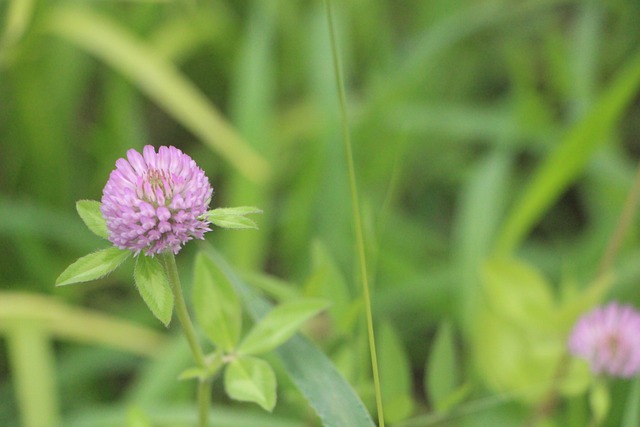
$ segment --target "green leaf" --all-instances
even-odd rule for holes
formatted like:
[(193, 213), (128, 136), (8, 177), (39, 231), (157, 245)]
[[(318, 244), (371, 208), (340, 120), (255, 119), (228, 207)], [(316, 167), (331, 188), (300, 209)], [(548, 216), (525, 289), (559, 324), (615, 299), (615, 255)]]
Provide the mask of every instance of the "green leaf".
[(205, 368), (199, 367), (192, 367), (185, 370), (180, 373), (178, 377), (179, 380), (196, 379), (194, 378), (204, 379), (211, 378), (217, 374), (220, 369), (224, 366), (225, 360), (220, 352), (217, 352), (207, 357), (207, 364)]
[(143, 410), (137, 406), (131, 406), (127, 411), (127, 427), (153, 427), (149, 418)]
[(92, 253), (80, 258), (64, 270), (56, 280), (56, 286), (62, 286), (77, 283), (85, 282), (101, 278), (113, 271), (125, 260), (130, 256), (131, 252), (113, 247)]
[[(301, 336), (295, 336), (277, 349), (276, 353), (281, 360), (283, 368), (298, 389), (316, 412), (321, 419), (324, 426), (375, 427), (370, 415), (361, 400), (347, 381), (340, 374), (332, 363), (323, 352), (310, 342)], [(229, 265), (215, 250), (211, 245), (203, 244), (207, 252), (242, 296), (250, 315), (255, 319), (263, 317), (269, 310), (270, 304), (243, 282)]]
[(604, 380), (600, 379), (594, 382), (589, 393), (589, 404), (594, 421), (594, 425), (600, 425), (605, 419), (611, 408), (611, 394), (607, 384)]
[(252, 220), (244, 216), (250, 214), (259, 214), (263, 211), (254, 207), (248, 207), (225, 208), (220, 208), (209, 211), (201, 217), (206, 218), (213, 224), (222, 228), (235, 229), (258, 229), (257, 224)]
[(215, 344), (229, 353), (234, 350), (239, 340), (242, 326), (242, 314), (239, 299), (228, 279), (206, 255), (199, 253), (196, 258), (194, 267), (193, 302), (196, 316), (207, 337)]
[(243, 340), (238, 349), (238, 353), (247, 354), (260, 354), (270, 351), (279, 346), (291, 338), (306, 321), (324, 309), (329, 305), (326, 300), (312, 299), (304, 299), (296, 301), (288, 302), (273, 309), (263, 318), (259, 321)]
[(408, 418), (414, 410), (414, 403), (412, 397), (412, 376), (408, 356), (397, 333), (389, 322), (382, 322), (379, 332), (379, 353), (380, 379), (382, 391), (385, 419), (388, 423), (395, 424)]
[(137, 258), (134, 274), (135, 282), (138, 290), (144, 301), (155, 317), (158, 318), (167, 327), (170, 322), (172, 315), (174, 301), (173, 296), (168, 279), (160, 262), (156, 258), (140, 255)]
[(251, 402), (255, 402), (267, 411), (272, 411), (276, 402), (276, 378), (273, 370), (269, 364), (263, 360), (251, 357), (241, 357), (229, 363), (225, 371), (224, 380), (225, 389), (228, 395), (235, 400)]
[(623, 419), (621, 427), (635, 427), (640, 425), (640, 378), (635, 378), (632, 382), (631, 389), (627, 396), (624, 411)]
[(313, 242), (312, 247), (312, 260), (313, 270), (311, 275), (305, 284), (305, 296), (325, 298), (331, 301), (331, 306), (328, 310), (331, 318), (332, 324), (338, 334), (345, 336), (351, 334), (360, 316), (353, 316), (352, 301), (348, 286), (340, 269), (325, 244), (318, 240)]
[(496, 247), (500, 253), (509, 253), (514, 250), (548, 208), (584, 170), (595, 151), (608, 141), (607, 135), (633, 99), (640, 85), (640, 52), (636, 52), (628, 61), (599, 99), (581, 121), (576, 124), (552, 153), (545, 159), (521, 194), (520, 198), (507, 218), (501, 231)]
[(81, 200), (76, 203), (76, 209), (79, 215), (85, 224), (93, 233), (102, 238), (107, 239), (109, 234), (106, 222), (100, 210), (101, 202), (90, 200)]
[(515, 324), (526, 327), (535, 325), (540, 326), (546, 326), (553, 330), (555, 325), (556, 315), (551, 289), (544, 277), (536, 270), (527, 264), (512, 258), (495, 258), (486, 262), (482, 273), (485, 295), (492, 310)]
[(425, 373), (425, 390), (430, 397), (437, 411), (444, 411), (448, 409), (443, 405), (454, 392), (459, 384), (459, 365), (455, 348), (453, 330), (449, 322), (443, 322), (438, 329), (435, 338)]

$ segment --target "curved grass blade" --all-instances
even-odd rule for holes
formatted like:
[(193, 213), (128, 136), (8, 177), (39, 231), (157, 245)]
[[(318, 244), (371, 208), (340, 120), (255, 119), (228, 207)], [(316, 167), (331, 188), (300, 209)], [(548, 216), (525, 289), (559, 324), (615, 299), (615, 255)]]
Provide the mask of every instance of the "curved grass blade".
[(251, 180), (258, 182), (266, 181), (270, 173), (269, 166), (265, 160), (242, 139), (209, 100), (170, 63), (165, 61), (149, 47), (136, 39), (123, 28), (103, 16), (80, 8), (60, 7), (50, 15), (48, 29), (55, 34), (91, 53), (125, 76), (134, 83), (139, 90), (147, 95), (184, 126), (200, 138)]
[[(323, 426), (328, 427), (374, 427), (375, 425), (365, 407), (352, 388), (339, 373), (329, 359), (309, 341), (300, 335), (296, 335), (286, 343), (279, 347), (276, 353), (283, 363), (283, 367), (299, 390), (305, 397), (321, 419)], [(220, 255), (209, 245), (203, 242), (202, 247), (218, 267), (228, 278), (236, 290), (244, 300), (248, 313), (257, 321), (270, 311), (270, 304), (246, 285)]]
[(605, 143), (607, 134), (632, 100), (640, 87), (640, 50), (629, 61), (626, 66), (581, 121), (574, 126), (560, 144), (540, 166), (507, 219), (506, 223), (499, 236), (496, 248), (498, 252), (509, 253), (515, 249), (547, 209), (578, 176), (584, 169), (595, 150)]

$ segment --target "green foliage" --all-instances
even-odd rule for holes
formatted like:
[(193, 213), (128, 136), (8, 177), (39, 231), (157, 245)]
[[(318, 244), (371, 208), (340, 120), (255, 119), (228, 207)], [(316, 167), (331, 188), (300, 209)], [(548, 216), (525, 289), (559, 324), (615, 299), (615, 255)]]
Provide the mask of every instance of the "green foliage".
[(108, 239), (108, 231), (106, 223), (100, 210), (100, 202), (91, 200), (81, 200), (76, 203), (76, 209), (79, 215), (87, 227), (96, 235), (105, 239)]
[(135, 284), (144, 301), (152, 313), (157, 318), (167, 327), (170, 323), (173, 311), (174, 299), (168, 280), (163, 267), (157, 259), (141, 255), (136, 257), (136, 261), (134, 274)]
[(251, 214), (262, 213), (262, 210), (254, 207), (237, 207), (233, 208), (218, 208), (207, 212), (207, 213), (202, 216), (218, 227), (232, 229), (258, 229), (257, 224), (249, 218), (246, 218), (246, 215)]
[(205, 254), (201, 253), (197, 255), (194, 267), (193, 301), (196, 317), (203, 330), (209, 339), (223, 350), (229, 352), (234, 350), (239, 340), (242, 326), (242, 314), (239, 300), (233, 288), (226, 277), (215, 264)]
[(380, 372), (383, 402), (386, 421), (393, 424), (406, 419), (411, 416), (414, 410), (414, 404), (412, 395), (411, 374), (408, 356), (397, 334), (391, 325), (384, 322), (379, 329), (379, 339), (378, 343), (379, 350)]
[(224, 378), (225, 389), (229, 396), (237, 400), (244, 401), (254, 402), (258, 404), (264, 409), (268, 411), (272, 411), (276, 402), (276, 378), (272, 368), (268, 363), (260, 359), (246, 356), (243, 356), (229, 363), (225, 371)]
[[(263, 295), (279, 305), (306, 297), (330, 301), (326, 311), (304, 325), (307, 338), (260, 338), (278, 347), (265, 357), (278, 378), (278, 404), (273, 414), (215, 396), (211, 419), (216, 426), (372, 425), (372, 383), (351, 220), (348, 179), (323, 1), (57, 1), (9, 0), (0, 3), (0, 275), (0, 367), (0, 425), (19, 425), (124, 426), (138, 407), (153, 426), (194, 425), (193, 379), (218, 381), (246, 338), (274, 308), (264, 304)], [(602, 257), (633, 185), (638, 158), (638, 87), (640, 83), (640, 4), (635, 0), (350, 1), (334, 2), (336, 36), (345, 76), (346, 102), (367, 254), (387, 418), (399, 426), (458, 425), (527, 425), (539, 410), (543, 396), (554, 391), (556, 404), (538, 425), (581, 427), (597, 414), (602, 427), (638, 426), (638, 385), (625, 380), (608, 384), (608, 405), (591, 407), (593, 376), (584, 362), (566, 355), (566, 337), (578, 316), (604, 301), (617, 299), (640, 307), (637, 215), (632, 213), (609, 271), (599, 274)], [(218, 279), (205, 279), (206, 287), (184, 273), (188, 305), (194, 308), (208, 366), (195, 369), (185, 340), (164, 338), (180, 328), (165, 329), (149, 315), (133, 284), (128, 252), (105, 248), (106, 231), (97, 200), (102, 190), (116, 159), (146, 144), (175, 145), (193, 157), (216, 189), (211, 203), (213, 231), (205, 236), (235, 268), (216, 263), (240, 297), (209, 289)], [(156, 315), (168, 323), (166, 289), (154, 266), (147, 266), (147, 296)], [(176, 258), (182, 274), (198, 263), (193, 242)], [(265, 211), (256, 221), (250, 212), (218, 207), (256, 205)], [(224, 339), (209, 316), (228, 317)], [(96, 285), (51, 287), (96, 279)], [(230, 303), (220, 312), (212, 308), (221, 300)], [(239, 322), (241, 303), (247, 311)]]
[(131, 255), (130, 251), (116, 248), (107, 248), (87, 255), (80, 258), (64, 270), (56, 280), (56, 286), (61, 286), (95, 280), (103, 277), (110, 273), (114, 270)]
[(427, 394), (431, 399), (437, 411), (446, 411), (452, 403), (458, 403), (453, 399), (459, 389), (462, 372), (451, 323), (444, 321), (438, 329), (434, 339), (432, 351), (426, 365), (424, 387)]

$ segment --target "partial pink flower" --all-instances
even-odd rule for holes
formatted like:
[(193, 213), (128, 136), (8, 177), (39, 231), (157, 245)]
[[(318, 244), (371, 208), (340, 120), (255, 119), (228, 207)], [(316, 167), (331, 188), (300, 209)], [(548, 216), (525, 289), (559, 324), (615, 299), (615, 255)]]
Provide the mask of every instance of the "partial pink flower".
[(103, 192), (101, 211), (106, 221), (109, 232), (109, 240), (120, 249), (126, 249), (152, 256), (170, 250), (176, 254), (186, 242), (194, 238), (203, 239), (204, 234), (210, 230), (208, 221), (198, 218), (208, 211), (213, 191), (205, 174), (189, 156), (173, 146), (161, 146), (156, 154), (154, 147), (148, 145), (143, 148), (143, 155), (132, 149), (127, 152), (127, 159), (121, 158), (116, 161), (116, 169), (112, 171)]
[(571, 353), (586, 360), (594, 373), (628, 378), (640, 373), (640, 313), (631, 306), (612, 303), (605, 306), (597, 308), (581, 317), (577, 322), (570, 336), (568, 345)]

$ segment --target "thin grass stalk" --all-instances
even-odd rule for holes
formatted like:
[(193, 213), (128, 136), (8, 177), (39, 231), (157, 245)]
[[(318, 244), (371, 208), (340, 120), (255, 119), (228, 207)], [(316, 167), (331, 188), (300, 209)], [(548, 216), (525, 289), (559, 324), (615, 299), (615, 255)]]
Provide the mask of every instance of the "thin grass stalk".
[(353, 216), (355, 237), (356, 241), (360, 274), (362, 284), (367, 326), (369, 346), (373, 375), (378, 421), (380, 427), (385, 425), (378, 366), (377, 360), (370, 290), (368, 278), (364, 237), (355, 172), (350, 134), (342, 69), (339, 59), (333, 15), (331, 5), (331, 0), (325, 0), (327, 20), (329, 29), (334, 71), (339, 99), (340, 113), (342, 125), (342, 137), (344, 144), (348, 170)]
[(638, 167), (633, 186), (630, 191), (615, 230), (611, 236), (599, 265), (597, 277), (601, 277), (612, 269), (615, 258), (621, 246), (631, 224), (636, 214), (640, 197), (640, 164)]

